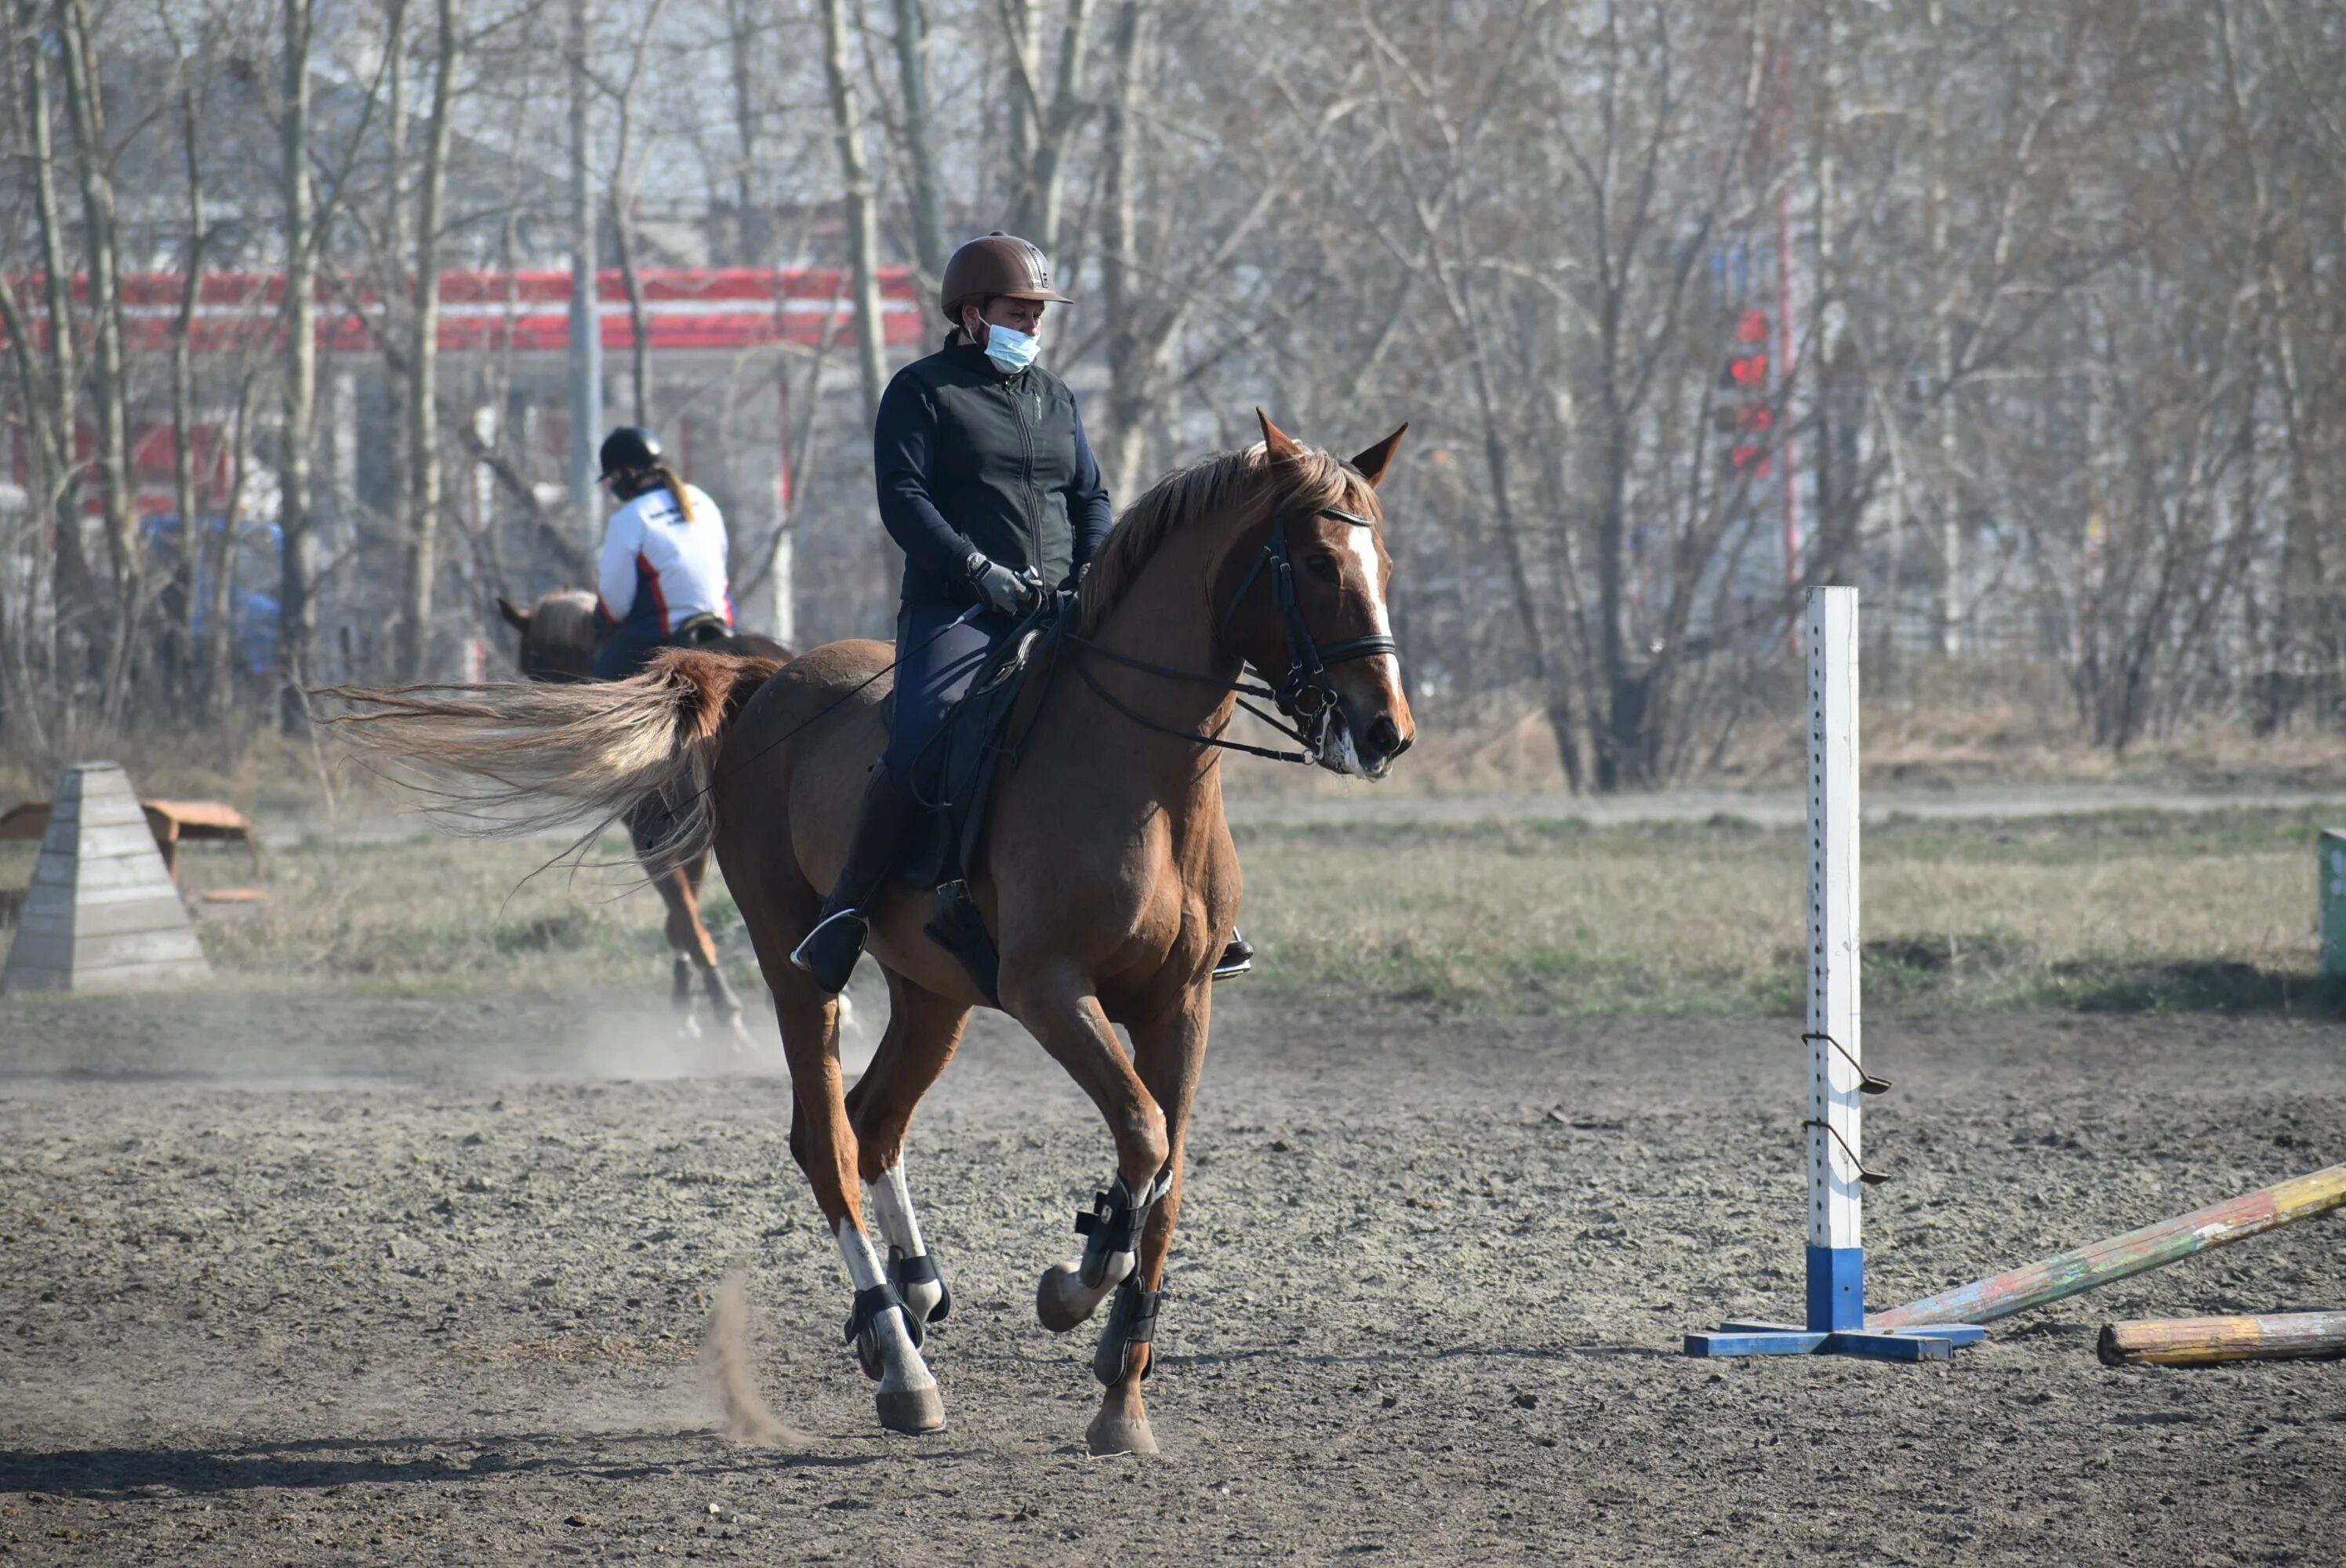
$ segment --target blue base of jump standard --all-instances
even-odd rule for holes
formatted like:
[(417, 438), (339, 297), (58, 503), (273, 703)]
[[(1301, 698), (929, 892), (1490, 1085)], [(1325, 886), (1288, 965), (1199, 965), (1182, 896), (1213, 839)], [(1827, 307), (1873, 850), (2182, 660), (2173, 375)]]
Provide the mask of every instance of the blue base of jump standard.
[(1877, 1330), (1864, 1327), (1863, 1249), (1811, 1247), (1807, 1247), (1807, 1326), (1746, 1320), (1729, 1321), (1716, 1332), (1689, 1334), (1685, 1340), (1686, 1355), (1708, 1358), (1766, 1355), (1844, 1355), (1905, 1362), (1951, 1359), (1953, 1349), (1979, 1342), (1985, 1329), (1973, 1325), (1939, 1325), (1906, 1329)]

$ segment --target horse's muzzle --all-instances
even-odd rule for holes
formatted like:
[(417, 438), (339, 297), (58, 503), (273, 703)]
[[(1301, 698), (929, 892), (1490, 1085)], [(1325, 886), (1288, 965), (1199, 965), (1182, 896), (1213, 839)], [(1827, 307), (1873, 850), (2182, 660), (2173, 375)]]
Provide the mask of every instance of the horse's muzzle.
[(1392, 711), (1381, 711), (1363, 721), (1352, 702), (1340, 702), (1322, 754), (1322, 765), (1341, 774), (1379, 780), (1388, 773), (1393, 761), (1412, 745), (1413, 736)]

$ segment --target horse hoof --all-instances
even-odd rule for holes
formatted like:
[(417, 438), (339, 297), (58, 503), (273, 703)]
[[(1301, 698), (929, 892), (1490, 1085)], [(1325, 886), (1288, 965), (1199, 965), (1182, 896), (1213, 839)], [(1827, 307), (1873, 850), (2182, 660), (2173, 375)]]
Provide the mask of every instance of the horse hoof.
[(1056, 1263), (1045, 1270), (1038, 1284), (1036, 1301), (1037, 1319), (1047, 1331), (1066, 1334), (1089, 1320), (1107, 1291), (1093, 1291), (1082, 1284), (1079, 1261)]
[(905, 1433), (921, 1433), (941, 1430), (945, 1423), (940, 1390), (933, 1382), (925, 1386), (901, 1390), (880, 1390), (875, 1398), (880, 1422), (885, 1430)]
[(1157, 1454), (1159, 1451), (1146, 1416), (1131, 1418), (1120, 1413), (1103, 1410), (1086, 1431), (1088, 1451), (1094, 1457), (1107, 1457), (1121, 1454)]

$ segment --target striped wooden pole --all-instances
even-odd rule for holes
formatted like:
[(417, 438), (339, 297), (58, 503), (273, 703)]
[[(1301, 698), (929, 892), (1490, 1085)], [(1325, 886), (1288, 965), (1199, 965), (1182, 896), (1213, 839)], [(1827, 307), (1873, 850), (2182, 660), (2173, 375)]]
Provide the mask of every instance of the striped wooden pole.
[(2101, 1329), (2097, 1349), (2099, 1358), (2106, 1365), (2200, 1365), (2245, 1360), (2280, 1359), (2346, 1356), (2346, 1312), (2330, 1312), (2213, 1317), (2168, 1320), (2131, 1320), (2106, 1324)]
[(1867, 1320), (1869, 1329), (1909, 1328), (1937, 1324), (1982, 1323), (2040, 1307), (2192, 1256), (2346, 1206), (2346, 1165), (2339, 1165), (2271, 1186), (2185, 1215), (2032, 1263), (2016, 1269), (1873, 1315)]

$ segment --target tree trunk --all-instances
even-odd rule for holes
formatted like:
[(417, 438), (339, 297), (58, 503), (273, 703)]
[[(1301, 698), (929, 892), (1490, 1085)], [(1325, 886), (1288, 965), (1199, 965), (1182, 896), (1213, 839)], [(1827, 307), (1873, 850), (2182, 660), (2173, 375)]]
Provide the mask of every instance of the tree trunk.
[(81, 0), (61, 0), (57, 13), (69, 113), (84, 210), (88, 285), (95, 335), (92, 391), (97, 412), (97, 455), (105, 496), (106, 530), (111, 567), (115, 621), (100, 713), (108, 727), (120, 720), (132, 687), (145, 576), (129, 448), (127, 367), (115, 228), (116, 202), (96, 64)]
[(725, 9), (728, 29), (729, 82), (739, 161), (735, 172), (735, 228), (733, 260), (739, 266), (755, 266), (766, 261), (766, 226), (761, 217), (753, 219), (752, 208), (755, 196), (751, 178), (758, 155), (757, 117), (753, 86), (758, 74), (751, 55), (754, 35), (753, 21), (759, 10), (746, 0), (727, 0)]
[(311, 130), (311, 83), (309, 66), (315, 0), (282, 0), (283, 121), (280, 135), (286, 286), (282, 308), (284, 371), (280, 463), (280, 560), (277, 653), (280, 727), (289, 735), (306, 733), (308, 719), (302, 684), (309, 678), (317, 620), (312, 503), (312, 443), (317, 390), (315, 274), (318, 251), (308, 158)]
[(47, 357), (53, 445), (53, 473), (46, 498), (55, 520), (53, 657), (64, 686), (76, 684), (71, 649), (76, 626), (81, 626), (101, 647), (104, 642), (103, 616), (96, 614), (104, 596), (84, 547), (79, 492), (80, 458), (77, 443), (79, 396), (78, 333), (72, 293), (73, 268), (65, 250), (66, 237), (56, 181), (55, 115), (46, 51), (37, 44), (49, 31), (41, 19), (41, 0), (23, 0), (18, 8), (19, 36), (34, 43), (26, 74), (36, 214), (42, 242), (45, 300), (50, 326)]
[(403, 680), (425, 679), (436, 566), (436, 544), (442, 507), (444, 469), (438, 431), (437, 367), (441, 299), (440, 259), (446, 170), (452, 131), (453, 94), (462, 46), (460, 0), (436, 0), (437, 35), (431, 114), (417, 201), (416, 266), (413, 292), (413, 319), (407, 448), (413, 473), (413, 509), (409, 520), (398, 664)]
[(1146, 415), (1154, 400), (1154, 373), (1162, 358), (1149, 351), (1144, 330), (1137, 220), (1138, 150), (1132, 124), (1146, 86), (1142, 67), (1148, 9), (1148, 0), (1126, 0), (1118, 9), (1112, 44), (1114, 94), (1105, 109), (1100, 174), (1101, 245), (1109, 377), (1105, 469), (1112, 494), (1130, 494), (1139, 482), (1147, 458), (1148, 429)]
[(596, 482), (603, 412), (598, 240), (595, 200), (589, 177), (587, 52), (589, 44), (586, 0), (569, 0), (571, 202), (571, 300), (568, 341), (571, 405), (569, 499), (585, 547), (591, 552), (600, 545), (602, 509)]
[(231, 439), (228, 494), (222, 509), (223, 520), (213, 563), (201, 651), (205, 710), (215, 721), (225, 716), (233, 705), (235, 660), (238, 650), (232, 596), (240, 534), (244, 521), (243, 499), (251, 467), (252, 418), (259, 375), (249, 366), (240, 387)]
[(886, 374), (884, 330), (877, 277), (878, 241), (870, 174), (862, 142), (860, 118), (849, 52), (845, 0), (822, 0), (824, 62), (842, 177), (854, 278), (859, 366), (867, 423), (875, 421)]
[(192, 708), (197, 685), (193, 654), (204, 524), (197, 493), (193, 436), (194, 382), (191, 337), (194, 314), (200, 297), (201, 270), (208, 233), (201, 176), (199, 126), (192, 78), (182, 75), (179, 107), (189, 190), (189, 234), (180, 305), (172, 328), (172, 403), (175, 506), (178, 520), (178, 538), (167, 610), (170, 675), (179, 708)]
[(912, 230), (923, 295), (938, 286), (947, 257), (937, 176), (929, 121), (930, 110), (921, 0), (893, 0), (894, 49), (904, 108), (904, 149), (912, 178)]

